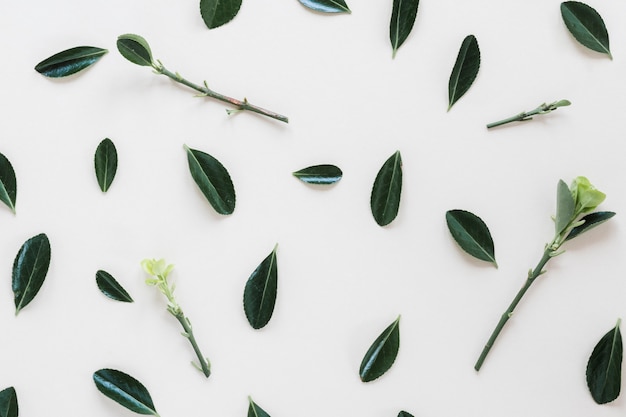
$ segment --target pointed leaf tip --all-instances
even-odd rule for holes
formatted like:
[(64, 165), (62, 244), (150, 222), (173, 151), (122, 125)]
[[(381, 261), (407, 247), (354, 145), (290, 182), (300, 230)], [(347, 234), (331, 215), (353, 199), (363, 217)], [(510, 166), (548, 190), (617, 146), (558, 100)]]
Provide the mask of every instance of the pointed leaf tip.
[(263, 409), (254, 402), (250, 396), (248, 397), (249, 405), (247, 417), (270, 417), (270, 415)]
[(112, 275), (107, 272), (99, 269), (96, 273), (96, 282), (99, 289), (104, 295), (114, 300), (124, 302), (133, 302), (132, 297), (128, 293), (115, 279)]
[(15, 213), (16, 196), (17, 192), (16, 179), (15, 173), (13, 167), (8, 159), (0, 152), (0, 201), (7, 205), (12, 212)]
[(604, 22), (601, 16), (596, 10), (584, 3), (576, 1), (567, 1), (560, 4), (560, 9), (563, 20), (567, 28), (577, 41), (584, 46), (594, 51), (606, 54), (612, 59), (612, 57), (609, 46), (609, 36)]
[(495, 259), (494, 244), (489, 229), (482, 219), (469, 211), (455, 209), (446, 212), (446, 220), (450, 233), (459, 246), (466, 252), (477, 259), (492, 263), (497, 269), (497, 264)]
[(480, 52), (477, 40), (473, 35), (467, 35), (463, 41), (461, 46), (449, 80), (449, 100), (448, 111), (469, 89), (475, 80), (477, 76), (480, 66)]
[(55, 78), (65, 77), (79, 72), (94, 64), (104, 55), (109, 51), (105, 49), (91, 46), (79, 46), (62, 51), (51, 56), (38, 63), (35, 67), (35, 70), (46, 77)]
[(208, 29), (213, 29), (221, 26), (231, 21), (238, 13), (242, 3), (242, 0), (200, 0), (200, 12), (203, 20)]
[(14, 260), (12, 278), (12, 287), (14, 295), (14, 301), (16, 309), (16, 315), (26, 306), (32, 301), (39, 291), (47, 275), (51, 257), (50, 244), (47, 236), (42, 233), (29, 239), (23, 244)]
[(599, 404), (604, 404), (613, 401), (619, 396), (621, 387), (621, 371), (623, 350), (621, 333), (619, 328), (621, 323), (621, 319), (618, 319), (616, 326), (603, 336), (593, 350), (588, 362), (586, 374), (587, 384), (594, 401)]
[(276, 245), (272, 251), (258, 266), (252, 273), (245, 284), (243, 300), (244, 310), (249, 323), (254, 329), (259, 329), (267, 325), (272, 316), (277, 296), (277, 266)]
[(0, 417), (18, 417), (18, 404), (16, 392), (13, 386), (0, 391)]
[(402, 163), (400, 151), (397, 151), (389, 157), (380, 169), (375, 179), (372, 189), (370, 201), (370, 205), (373, 216), (376, 222), (381, 226), (385, 226), (391, 223), (396, 217), (399, 210), (402, 186)]
[(119, 370), (105, 368), (94, 372), (93, 377), (94, 382), (98, 390), (103, 394), (128, 409), (139, 414), (146, 415), (153, 415), (158, 416), (150, 395), (148, 391), (143, 384), (133, 377)]
[(362, 382), (369, 382), (378, 378), (388, 371), (395, 361), (399, 350), (400, 340), (400, 334), (399, 330), (400, 316), (385, 329), (377, 338), (370, 347), (362, 360), (359, 371), (359, 375)]

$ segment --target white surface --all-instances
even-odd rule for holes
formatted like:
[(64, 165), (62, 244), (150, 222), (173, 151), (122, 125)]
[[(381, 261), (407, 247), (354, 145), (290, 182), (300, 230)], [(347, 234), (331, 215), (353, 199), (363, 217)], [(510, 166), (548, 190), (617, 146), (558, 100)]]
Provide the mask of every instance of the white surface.
[[(622, 216), (626, 211), (623, 154), (626, 53), (625, 4), (593, 2), (608, 26), (614, 60), (580, 47), (564, 27), (557, 2), (422, 1), (414, 31), (392, 61), (388, 35), (391, 1), (350, 1), (352, 15), (326, 16), (308, 11), (295, 0), (245, 2), (238, 16), (226, 26), (209, 32), (201, 21), (196, 4), (150, 0), (94, 2), (59, 0), (52, 2), (5, 2), (0, 6), (1, 96), (0, 151), (13, 163), (18, 179), (17, 216), (0, 206), (1, 313), (0, 388), (15, 386), (22, 416), (50, 415), (129, 416), (133, 414), (98, 393), (90, 377), (98, 368), (111, 367), (128, 372), (146, 384), (161, 416), (245, 416), (248, 395), (273, 416), (394, 416), (403, 409), (417, 416), (618, 416), (626, 411), (624, 395), (608, 406), (595, 405), (585, 384), (585, 364), (594, 345), (626, 313), (625, 242)], [(612, 221), (571, 243), (527, 294), (478, 375), (472, 367), (495, 324), (552, 237), (556, 183), (583, 174), (609, 196), (601, 208), (619, 213)], [(198, 83), (206, 78), (213, 89), (290, 116), (288, 125), (246, 113), (228, 118), (221, 103), (191, 97), (194, 93), (121, 58), (114, 42), (123, 32), (144, 35), (163, 64)], [(146, 257), (163, 257), (176, 265), (177, 298), (192, 322), (200, 345), (213, 364), (213, 374), (207, 381), (188, 364), (194, 355), (159, 293), (145, 285), (139, 261)], [(13, 259), (23, 241), (43, 231), (51, 238), (52, 261), (48, 277), (36, 299), (15, 318), (10, 282)], [(238, 197), (234, 215), (225, 218), (214, 213), (189, 176), (184, 143), (217, 157), (231, 173)], [(241, 303), (245, 280), (278, 242), (279, 293), (273, 319), (258, 332), (248, 326)], [(455, 208), (470, 210), (486, 220), (494, 238), (499, 269), (471, 260), (453, 242), (445, 224), (444, 211)], [(404, 183), (399, 217), (383, 229), (373, 221), (369, 206), (370, 189), (380, 165), (397, 149), (403, 154)], [(371, 341), (401, 313), (401, 348), (394, 367), (380, 379), (365, 385), (358, 379), (358, 366)], [(47, 80), (32, 69), (37, 62), (57, 52), (83, 44), (111, 50), (92, 68), (66, 80)], [(481, 71), (471, 90), (447, 113), (447, 82), (462, 39), (471, 32), (477, 37), (482, 53)], [(100, 193), (93, 170), (93, 152), (104, 136), (113, 139), (119, 154), (118, 174), (107, 195)], [(311, 188), (290, 176), (293, 170), (320, 163), (334, 163), (343, 169), (345, 178), (329, 189)], [(485, 124), (563, 97), (574, 104), (525, 124), (487, 131)], [(136, 300), (128, 305), (106, 299), (95, 286), (95, 272), (102, 268), (112, 273)]]

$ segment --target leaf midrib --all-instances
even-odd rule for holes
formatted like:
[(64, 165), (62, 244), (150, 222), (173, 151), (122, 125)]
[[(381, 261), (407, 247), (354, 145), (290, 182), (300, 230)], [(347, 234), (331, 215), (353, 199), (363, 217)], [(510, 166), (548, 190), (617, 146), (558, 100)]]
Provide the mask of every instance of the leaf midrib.
[(474, 237), (461, 222), (459, 222), (457, 218), (453, 216), (452, 217), (452, 218), (457, 225), (463, 230), (466, 235), (470, 237), (471, 241), (491, 260), (491, 262), (495, 264), (495, 258), (488, 253), (483, 247)]
[(390, 200), (393, 193), (392, 189), (394, 185), (394, 180), (396, 176), (396, 172), (399, 171), (400, 165), (399, 167), (398, 159), (400, 155), (397, 151), (394, 156), (392, 173), (388, 190), (383, 211), (383, 218), (386, 218), (387, 212), (390, 204)]
[(574, 14), (568, 6), (569, 5), (565, 5), (565, 9), (570, 16), (582, 27), (585, 31), (601, 48), (603, 50), (611, 57), (612, 57), (610, 50), (606, 48), (602, 42), (596, 37), (578, 17), (575, 13)]
[[(37, 265), (39, 262), (39, 257), (44, 242), (40, 241), (38, 245), (37, 252), (31, 273), (29, 275), (26, 286), (22, 292), (18, 306), (16, 308), (18, 312), (23, 308), (23, 303), (26, 297), (26, 293), (29, 291), (35, 271), (38, 271)], [(22, 256), (26, 256), (25, 250)]]
[(267, 287), (269, 283), (269, 277), (271, 276), (272, 270), (276, 257), (276, 251), (275, 253), (276, 248), (275, 247), (270, 256), (270, 264), (264, 281), (264, 285), (259, 306), (259, 311), (257, 312), (257, 316), (255, 322), (255, 326), (258, 326), (260, 319), (261, 313), (267, 292)]

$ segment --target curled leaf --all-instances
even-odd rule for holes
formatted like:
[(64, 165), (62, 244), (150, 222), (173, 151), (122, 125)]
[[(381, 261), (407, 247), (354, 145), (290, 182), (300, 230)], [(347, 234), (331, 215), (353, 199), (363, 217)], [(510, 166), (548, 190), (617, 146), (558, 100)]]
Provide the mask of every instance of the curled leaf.
[(251, 397), (248, 397), (249, 403), (248, 413), (247, 416), (250, 417), (270, 417), (270, 415), (253, 401)]
[(15, 172), (9, 160), (0, 152), (0, 200), (10, 208), (13, 213), (15, 213), (16, 194), (17, 192)]
[(380, 226), (385, 226), (392, 222), (398, 214), (402, 185), (402, 163), (400, 151), (396, 151), (392, 156), (388, 158), (379, 171), (373, 185), (370, 202), (371, 210), (374, 218)]
[(214, 29), (227, 23), (233, 19), (238, 13), (242, 3), (242, 0), (200, 0), (200, 8), (201, 16), (206, 26), (210, 29)]
[(342, 177), (342, 173), (341, 169), (334, 165), (322, 164), (324, 165), (317, 165), (304, 168), (293, 173), (294, 176), (304, 182), (312, 184), (332, 184), (338, 182)]
[(14, 295), (14, 301), (16, 309), (16, 314), (33, 300), (42, 286), (47, 274), (51, 257), (50, 243), (47, 236), (43, 233), (35, 236), (29, 239), (23, 244), (14, 260), (12, 278), (12, 288)]
[(115, 279), (112, 275), (107, 272), (99, 269), (96, 273), (96, 282), (98, 287), (103, 294), (112, 299), (117, 301), (126, 302), (133, 302), (132, 297), (128, 293)]
[(616, 326), (603, 336), (593, 350), (588, 362), (586, 373), (587, 384), (594, 401), (599, 404), (603, 404), (613, 401), (619, 396), (621, 387), (621, 369), (623, 350), (621, 334), (619, 328), (621, 320), (618, 320)]
[(480, 66), (480, 50), (476, 38), (472, 35), (468, 35), (463, 41), (451, 74), (448, 87), (449, 93), (449, 103), (448, 110), (467, 92), (473, 83), (478, 73)]
[(609, 38), (607, 29), (601, 16), (596, 10), (584, 3), (576, 1), (568, 1), (561, 3), (560, 9), (563, 20), (566, 26), (575, 39), (584, 46), (594, 51), (607, 54), (612, 59), (609, 46)]
[(419, 0), (393, 0), (393, 4), (390, 25), (390, 39), (392, 47), (392, 57), (395, 57), (397, 50), (405, 41), (411, 32), (415, 22), (418, 10)]
[(101, 141), (96, 150), (94, 160), (95, 169), (97, 180), (102, 192), (106, 192), (110, 186), (115, 176), (117, 168), (117, 152), (114, 144), (110, 139), (106, 138)]
[(478, 259), (492, 263), (497, 268), (494, 251), (494, 244), (488, 228), (484, 221), (474, 214), (468, 211), (458, 210), (450, 210), (446, 212), (446, 220), (450, 233), (454, 239), (465, 252)]
[(398, 318), (385, 329), (377, 338), (367, 351), (361, 363), (359, 373), (360, 377), (363, 382), (369, 382), (381, 376), (390, 369), (396, 358), (399, 349), (400, 339), (399, 327), (400, 315)]
[(142, 66), (153, 66), (154, 64), (150, 47), (146, 40), (141, 36), (134, 34), (126, 34), (118, 36), (117, 43), (116, 42), (118, 50), (122, 56), (132, 63)]
[(104, 55), (108, 52), (108, 50), (91, 46), (79, 46), (62, 51), (47, 58), (40, 62), (35, 66), (35, 70), (44, 76), (54, 78), (64, 77), (78, 72), (90, 66), (95, 63)]
[(259, 329), (265, 326), (269, 321), (273, 313), (274, 308), (277, 295), (277, 278), (276, 245), (272, 251), (253, 272), (247, 281), (245, 287), (243, 301), (245, 314), (251, 326), (255, 329)]
[(149, 393), (142, 383), (126, 373), (113, 369), (100, 369), (93, 374), (93, 379), (98, 390), (103, 394), (128, 409), (139, 414), (158, 416)]
[(18, 417), (18, 404), (16, 392), (13, 386), (0, 391), (0, 417)]
[(345, 1), (341, 0), (299, 0), (301, 4), (308, 8), (318, 12), (329, 13), (351, 13), (349, 8)]
[(573, 228), (568, 235), (565, 240), (566, 241), (570, 240), (587, 231), (607, 221), (615, 215), (616, 213), (608, 211), (603, 211), (601, 212), (596, 212), (588, 214), (581, 218), (582, 224)]

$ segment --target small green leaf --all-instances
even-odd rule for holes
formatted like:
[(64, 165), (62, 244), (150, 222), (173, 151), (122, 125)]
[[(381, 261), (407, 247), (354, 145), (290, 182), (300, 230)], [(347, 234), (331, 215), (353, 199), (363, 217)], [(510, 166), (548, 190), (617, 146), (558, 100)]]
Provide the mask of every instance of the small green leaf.
[(329, 13), (351, 13), (349, 8), (345, 1), (341, 0), (299, 0), (301, 4), (308, 8), (318, 12)]
[(304, 168), (293, 173), (294, 176), (304, 182), (312, 184), (332, 184), (338, 182), (342, 177), (342, 170), (336, 166), (324, 164), (322, 165), (317, 165)]
[(399, 328), (400, 316), (383, 331), (369, 348), (364, 357), (361, 363), (359, 373), (360, 377), (363, 382), (369, 382), (383, 375), (386, 371), (390, 369), (396, 358), (399, 350), (400, 338)]
[(599, 404), (607, 403), (616, 399), (620, 395), (621, 381), (621, 369), (623, 349), (621, 334), (619, 328), (621, 321), (618, 319), (616, 326), (602, 337), (602, 338), (595, 347), (588, 361), (586, 373), (587, 384), (594, 401)]
[(248, 396), (249, 403), (249, 407), (247, 416), (250, 417), (270, 417), (270, 415), (253, 401), (250, 396), (249, 398)]
[(449, 91), (449, 103), (448, 110), (467, 92), (473, 83), (478, 73), (480, 66), (480, 50), (476, 38), (472, 35), (468, 35), (463, 41), (450, 77), (448, 89)]
[(398, 417), (414, 417), (413, 415), (405, 411), (400, 411), (398, 415)]
[(555, 221), (556, 235), (561, 234), (573, 219), (575, 211), (575, 205), (576, 203), (568, 186), (563, 180), (560, 180), (557, 187), (557, 207)]
[(581, 218), (582, 224), (578, 226), (573, 228), (568, 235), (565, 240), (566, 241), (570, 240), (587, 231), (607, 221), (617, 213), (606, 211), (596, 212), (588, 214)]
[(154, 65), (150, 46), (144, 38), (138, 35), (132, 34), (125, 34), (119, 36), (117, 40), (117, 48), (121, 55), (132, 63), (142, 66), (152, 66)]
[(16, 315), (23, 308), (31, 302), (40, 289), (46, 277), (50, 262), (51, 255), (50, 244), (46, 235), (42, 233), (29, 239), (23, 244), (14, 260), (12, 278), (12, 287), (14, 294), (14, 299), (16, 310)]
[(98, 287), (103, 294), (112, 299), (117, 301), (126, 302), (133, 302), (132, 297), (128, 293), (115, 279), (112, 275), (107, 272), (99, 269), (96, 273), (96, 282)]
[(395, 58), (396, 53), (399, 48), (405, 41), (408, 37), (414, 25), (418, 10), (419, 0), (393, 0), (393, 5), (390, 26), (390, 39), (393, 51), (392, 56)]
[(142, 383), (126, 373), (112, 369), (100, 369), (93, 374), (93, 379), (98, 390), (106, 396), (128, 409), (139, 414), (158, 416), (149, 392)]
[(388, 158), (379, 171), (374, 182), (372, 190), (370, 203), (373, 216), (377, 223), (381, 226), (387, 225), (393, 221), (398, 214), (402, 185), (402, 164), (400, 151), (396, 151), (392, 156)]
[(277, 268), (276, 245), (272, 251), (259, 265), (252, 273), (245, 285), (243, 300), (245, 314), (251, 326), (255, 329), (259, 329), (265, 326), (269, 321), (273, 313), (277, 294)]
[(223, 25), (229, 22), (237, 15), (241, 6), (242, 0), (200, 0), (200, 10), (202, 18), (209, 29), (213, 29)]
[(44, 76), (54, 78), (64, 77), (78, 72), (90, 66), (96, 62), (104, 55), (108, 52), (108, 50), (96, 47), (88, 46), (80, 46), (65, 50), (53, 55), (37, 64), (34, 69)]
[(115, 176), (117, 168), (117, 152), (114, 144), (110, 139), (106, 138), (101, 141), (96, 150), (94, 159), (95, 169), (97, 180), (102, 192), (106, 192), (110, 186)]
[(224, 166), (216, 159), (210, 155), (201, 151), (189, 148), (185, 145), (185, 149), (187, 153), (189, 167), (192, 177), (206, 198), (214, 209), (220, 214), (227, 215), (232, 214), (235, 208), (235, 193), (232, 181), (228, 172)]
[(584, 46), (595, 51), (606, 54), (612, 59), (609, 47), (609, 37), (606, 27), (602, 18), (596, 10), (584, 3), (575, 1), (568, 1), (561, 3), (560, 7), (563, 20), (566, 26), (575, 39)]
[(10, 208), (13, 213), (15, 213), (16, 194), (17, 192), (15, 172), (9, 160), (0, 152), (0, 200)]
[(446, 212), (446, 221), (451, 234), (454, 239), (465, 252), (480, 260), (490, 262), (497, 268), (494, 251), (494, 244), (489, 230), (486, 224), (476, 215), (468, 211), (458, 210), (450, 210)]
[(16, 392), (14, 387), (10, 387), (0, 391), (0, 417), (18, 417), (18, 404)]

